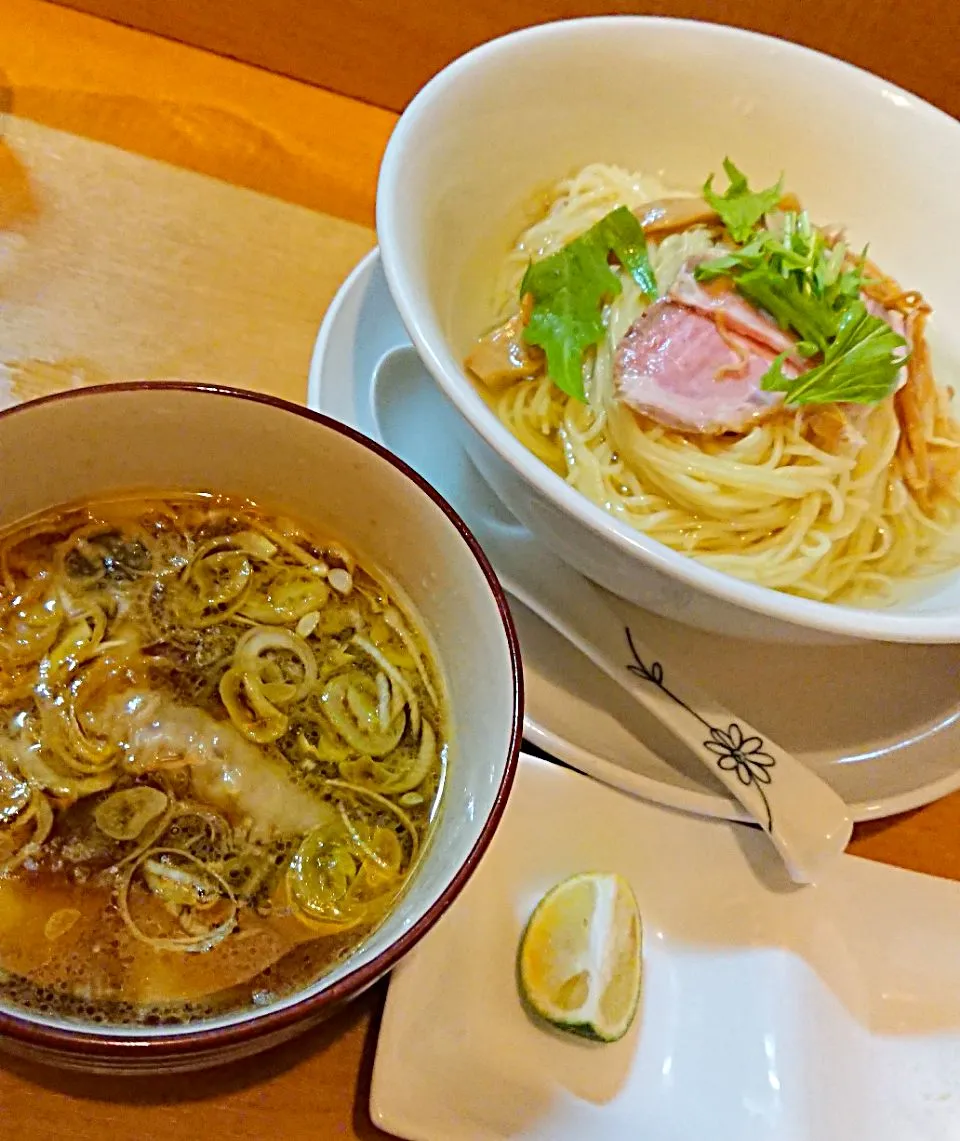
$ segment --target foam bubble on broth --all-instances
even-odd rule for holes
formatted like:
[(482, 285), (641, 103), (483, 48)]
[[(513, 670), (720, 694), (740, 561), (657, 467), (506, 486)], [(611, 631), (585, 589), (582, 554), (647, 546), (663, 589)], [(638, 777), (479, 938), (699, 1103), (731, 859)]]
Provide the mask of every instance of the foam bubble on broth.
[(405, 599), (379, 571), (359, 561), (339, 539), (318, 535), (247, 503), (204, 494), (97, 501), (47, 512), (0, 534), (0, 999), (37, 1015), (105, 1025), (180, 1025), (280, 1000), (318, 979), (355, 950), (389, 913), (417, 865), (439, 805), (449, 737), (443, 679), (428, 641)]

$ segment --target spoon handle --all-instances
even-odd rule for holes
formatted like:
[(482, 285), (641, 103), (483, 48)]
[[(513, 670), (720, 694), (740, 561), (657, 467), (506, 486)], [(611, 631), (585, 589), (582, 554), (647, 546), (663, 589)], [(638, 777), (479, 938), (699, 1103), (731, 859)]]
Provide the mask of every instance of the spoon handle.
[(626, 626), (596, 586), (537, 544), (524, 556), (525, 533), (518, 529), (509, 537), (489, 534), (486, 529), (480, 538), (507, 590), (569, 641), (672, 731), (721, 782), (771, 838), (795, 883), (813, 883), (834, 857), (844, 852), (853, 830), (847, 805), (818, 775), (707, 692), (645, 643), (637, 630)]
[[(492, 489), (478, 478), (476, 494), (457, 503), (463, 518), (486, 552), (507, 591), (553, 627), (683, 741), (769, 835), (795, 882), (809, 883), (847, 846), (853, 826), (845, 803), (816, 774), (714, 699), (643, 643), (637, 629), (627, 629), (602, 592), (514, 521), (505, 522), (503, 509)], [(387, 352), (378, 366), (371, 396), (371, 411), (382, 439), (386, 437), (379, 419), (380, 401), (403, 392), (409, 376), (419, 376), (421, 366), (412, 347)], [(445, 487), (451, 465), (431, 469), (439, 491), (456, 491), (456, 486)], [(431, 457), (437, 452), (438, 441), (430, 442)], [(618, 773), (610, 773), (609, 783), (618, 784)]]
[(601, 665), (599, 654), (591, 659), (613, 678), (615, 670), (622, 687), (666, 724), (720, 780), (769, 835), (785, 863), (792, 879), (800, 883), (814, 883), (827, 862), (844, 852), (852, 834), (852, 822), (846, 803), (818, 776), (757, 728), (733, 713), (670, 664), (666, 664), (628, 628), (621, 627), (629, 652), (624, 670), (624, 654), (617, 662), (604, 653), (607, 666)]

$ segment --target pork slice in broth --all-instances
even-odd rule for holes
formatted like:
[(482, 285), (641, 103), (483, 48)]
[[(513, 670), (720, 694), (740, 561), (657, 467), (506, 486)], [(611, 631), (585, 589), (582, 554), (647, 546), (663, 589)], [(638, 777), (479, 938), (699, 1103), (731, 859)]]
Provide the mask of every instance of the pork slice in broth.
[(228, 722), (219, 721), (202, 710), (181, 706), (167, 697), (152, 693), (127, 693), (121, 699), (120, 710), (114, 715), (124, 721), (123, 731), (127, 747), (127, 765), (135, 771), (146, 772), (180, 761), (190, 766), (192, 793), (198, 800), (236, 819), (242, 817), (253, 821), (252, 838), (295, 837), (335, 820), (335, 811), (327, 801), (297, 781), (288, 763), (248, 740)]

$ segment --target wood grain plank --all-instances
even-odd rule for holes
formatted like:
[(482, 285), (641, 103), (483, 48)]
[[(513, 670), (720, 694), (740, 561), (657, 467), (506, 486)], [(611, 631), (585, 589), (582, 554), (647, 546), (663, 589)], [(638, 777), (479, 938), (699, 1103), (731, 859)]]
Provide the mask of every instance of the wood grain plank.
[(377, 169), (396, 116), (385, 111), (227, 59), (35, 0), (4, 0), (0, 5), (0, 92), (6, 92), (7, 107), (0, 108), (55, 128), (113, 145), (367, 226), (373, 225)]
[(17, 1141), (102, 1141), (106, 1138), (122, 1141), (263, 1141), (271, 1137), (287, 1141), (376, 1141), (387, 1136), (371, 1124), (367, 1107), (377, 1032), (386, 988), (382, 983), (315, 1030), (266, 1054), (198, 1074), (123, 1079), (66, 1073), (3, 1057), (0, 1067), (0, 1122), (6, 1137), (8, 1123), (16, 1123)]
[[(0, 407), (6, 395), (22, 399), (49, 389), (105, 380), (173, 376), (230, 383), (303, 402), (313, 344), (324, 312), (345, 276), (373, 244), (373, 233), (364, 227), (15, 117), (7, 120), (1, 155), (18, 164), (30, 210), (14, 227), (0, 235)], [(0, 168), (0, 201), (7, 185)]]
[(960, 115), (960, 69), (956, 68), (960, 28), (960, 4), (938, 0), (917, 0), (907, 8), (896, 0), (873, 0), (868, 4), (841, 4), (831, 0), (662, 0), (579, 0), (528, 0), (520, 7), (512, 0), (481, 0), (477, 3), (453, 5), (446, 0), (346, 0), (303, 4), (293, 0), (239, 0), (227, 6), (220, 0), (192, 0), (188, 5), (161, 0), (58, 0), (68, 6), (242, 60), (394, 110), (400, 110), (424, 81), (456, 56), (479, 43), (519, 27), (576, 15), (638, 13), (692, 18), (736, 25), (775, 35), (845, 58), (917, 93), (955, 115)]

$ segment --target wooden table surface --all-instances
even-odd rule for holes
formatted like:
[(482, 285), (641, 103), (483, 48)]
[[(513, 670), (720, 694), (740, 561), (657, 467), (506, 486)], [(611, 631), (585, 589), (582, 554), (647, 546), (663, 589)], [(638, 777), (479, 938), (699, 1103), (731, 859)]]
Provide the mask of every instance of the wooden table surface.
[[(23, 397), (55, 377), (118, 378), (146, 359), (142, 373), (217, 376), (301, 400), (316, 326), (340, 279), (375, 241), (371, 230), (377, 165), (394, 118), (390, 113), (233, 62), (31, 0), (5, 0), (0, 7), (0, 114), (12, 106), (15, 118), (0, 121), (0, 206), (0, 257), (0, 366)], [(384, 1136), (370, 1124), (366, 1106), (383, 985), (326, 1025), (264, 1057), (192, 1077), (122, 1080), (66, 1075), (0, 1059), (0, 1135), (18, 1140), (132, 1138), (144, 1141), (238, 1138), (370, 1138)], [(960, 793), (916, 812), (858, 829), (851, 849), (857, 855), (960, 880)]]

